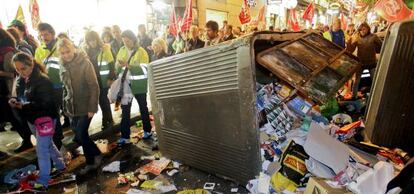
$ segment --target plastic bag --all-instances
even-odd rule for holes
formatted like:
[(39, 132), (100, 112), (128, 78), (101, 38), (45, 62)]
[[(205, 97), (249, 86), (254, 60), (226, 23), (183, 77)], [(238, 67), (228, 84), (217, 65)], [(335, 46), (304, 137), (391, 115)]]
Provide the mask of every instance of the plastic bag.
[(320, 107), (321, 113), (324, 116), (328, 118), (329, 118), (334, 115), (339, 111), (339, 106), (337, 101), (335, 97), (330, 97), (325, 104)]

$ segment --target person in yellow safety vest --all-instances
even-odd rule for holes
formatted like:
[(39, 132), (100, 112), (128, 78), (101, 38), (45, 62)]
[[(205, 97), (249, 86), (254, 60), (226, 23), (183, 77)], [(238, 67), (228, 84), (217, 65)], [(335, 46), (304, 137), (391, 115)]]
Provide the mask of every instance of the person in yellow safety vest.
[[(138, 45), (138, 40), (134, 33), (130, 30), (127, 30), (122, 33), (122, 38), (124, 45), (119, 51), (116, 58), (117, 60), (116, 64), (118, 73), (119, 73), (120, 77), (127, 66), (130, 74), (128, 78), (132, 92), (136, 99), (139, 105), (141, 116), (143, 123), (144, 134), (143, 139), (148, 139), (152, 136), (151, 130), (151, 126), (147, 104), (147, 65), (149, 62), (149, 57), (147, 53), (143, 48)], [(130, 120), (131, 102), (126, 105), (121, 105), (122, 110), (121, 129), (121, 137), (118, 141), (118, 144), (125, 144), (130, 143)]]
[[(38, 26), (39, 34), (43, 43), (36, 49), (35, 54), (35, 59), (37, 63), (45, 65), (48, 77), (52, 81), (54, 90), (53, 97), (55, 102), (59, 109), (62, 110), (63, 94), (63, 85), (59, 75), (60, 69), (60, 62), (59, 55), (56, 49), (56, 44), (57, 40), (55, 37), (55, 30), (50, 24), (46, 23), (40, 23)], [(56, 122), (56, 128), (55, 133), (60, 134), (54, 136), (54, 140), (56, 145), (59, 150), (62, 144), (60, 139), (63, 139), (62, 126), (60, 122)], [(65, 121), (64, 126), (69, 126), (69, 118), (65, 116)]]
[(94, 67), (100, 89), (99, 104), (102, 111), (102, 129), (107, 129), (113, 125), (113, 119), (109, 100), (107, 96), (108, 94), (108, 90), (111, 84), (116, 77), (114, 64), (114, 60), (110, 46), (110, 45), (104, 43), (100, 38), (98, 33), (94, 31), (90, 31), (85, 34), (85, 40), (86, 44), (84, 50), (87, 54)]

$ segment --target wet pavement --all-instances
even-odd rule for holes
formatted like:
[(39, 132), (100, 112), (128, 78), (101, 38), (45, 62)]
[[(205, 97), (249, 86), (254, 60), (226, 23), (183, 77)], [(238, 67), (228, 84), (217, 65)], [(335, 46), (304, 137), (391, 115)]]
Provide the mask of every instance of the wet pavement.
[[(132, 187), (129, 185), (118, 185), (117, 179), (119, 173), (112, 173), (102, 172), (102, 167), (114, 161), (121, 161), (121, 173), (134, 172), (140, 167), (151, 161), (149, 160), (141, 160), (141, 156), (150, 156), (156, 154), (160, 154), (157, 148), (156, 136), (151, 140), (139, 140), (138, 136), (134, 139), (134, 143), (121, 147), (114, 147), (109, 153), (105, 154), (101, 168), (96, 171), (85, 176), (77, 176), (76, 182), (61, 184), (50, 187), (47, 193), (77, 193), (81, 194), (110, 193), (125, 193)], [(238, 188), (238, 193), (248, 193), (245, 188), (229, 180), (183, 165), (181, 165), (178, 173), (170, 177), (165, 171), (159, 176), (148, 174), (150, 180), (155, 178), (176, 186), (179, 192), (186, 189), (198, 189), (202, 188), (206, 182), (214, 182), (216, 185), (212, 193), (230, 193), (232, 188)], [(7, 152), (10, 156), (0, 162), (0, 172), (2, 176), (8, 171), (15, 168), (20, 168), (32, 163), (36, 163), (36, 156), (34, 148), (18, 154), (14, 154), (13, 150), (19, 146), (20, 139), (17, 133), (13, 131), (0, 132), (0, 151)], [(107, 139), (114, 144), (120, 135), (117, 129), (118, 125), (115, 125), (112, 129), (101, 131), (101, 117), (99, 112), (93, 119), (89, 131), (92, 139)], [(85, 159), (82, 155), (76, 156), (75, 146), (72, 142), (73, 134), (70, 129), (65, 129), (64, 133), (65, 135), (64, 144), (67, 149), (72, 151), (74, 157), (68, 167), (68, 172), (72, 172), (76, 174), (84, 165)], [(134, 100), (132, 111), (133, 120), (136, 121), (139, 117), (138, 112), (138, 106)], [(132, 136), (137, 136), (142, 129), (132, 125)], [(0, 184), (0, 193), (6, 192), (10, 187), (5, 184)], [(119, 124), (120, 118), (120, 112), (115, 112), (114, 117), (115, 123)], [(150, 193), (160, 193), (154, 190)], [(178, 191), (172, 191), (171, 193), (175, 193)]]

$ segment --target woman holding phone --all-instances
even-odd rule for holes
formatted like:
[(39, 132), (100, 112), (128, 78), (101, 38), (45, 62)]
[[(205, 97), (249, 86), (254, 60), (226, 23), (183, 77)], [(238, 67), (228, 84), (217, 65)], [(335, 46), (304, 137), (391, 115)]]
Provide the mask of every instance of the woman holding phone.
[(65, 166), (62, 155), (58, 150), (53, 141), (53, 136), (56, 123), (59, 115), (54, 100), (50, 94), (53, 92), (53, 84), (45, 74), (45, 71), (42, 66), (35, 62), (31, 56), (20, 51), (19, 53), (15, 54), (12, 60), (16, 70), (19, 75), (17, 79), (16, 91), (17, 97), (9, 99), (9, 103), (12, 108), (19, 109), (24, 119), (28, 121), (29, 127), (36, 136), (36, 151), (38, 159), (39, 172), (39, 176), (36, 182), (32, 183), (33, 189), (42, 191), (47, 189), (50, 178), (51, 160), (54, 162), (55, 166), (59, 172), (63, 172), (65, 170)]

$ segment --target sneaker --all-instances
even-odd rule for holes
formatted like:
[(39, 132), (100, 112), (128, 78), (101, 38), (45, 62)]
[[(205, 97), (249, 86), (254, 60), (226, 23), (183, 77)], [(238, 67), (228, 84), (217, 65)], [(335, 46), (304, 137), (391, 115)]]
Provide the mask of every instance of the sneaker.
[(88, 174), (88, 173), (96, 170), (97, 168), (96, 169), (95, 165), (87, 165), (82, 169), (80, 171), (80, 175), (84, 175)]
[(61, 175), (65, 173), (66, 169), (67, 168), (59, 169), (61, 170), (54, 168), (53, 167), (52, 173), (51, 171), (50, 177), (53, 179), (60, 176)]
[(142, 138), (143, 139), (150, 139), (152, 137), (152, 133), (150, 132), (144, 132), (144, 134)]
[(36, 182), (34, 183), (33, 183), (31, 191), (40, 192), (45, 192), (47, 191), (47, 187), (42, 184)]
[(121, 146), (126, 144), (130, 144), (131, 143), (130, 139), (122, 138), (120, 138), (117, 142), (118, 145)]
[(23, 142), (20, 147), (14, 150), (15, 153), (20, 153), (27, 150), (31, 148), (33, 148), (33, 144), (30, 142), (31, 143), (27, 143)]

